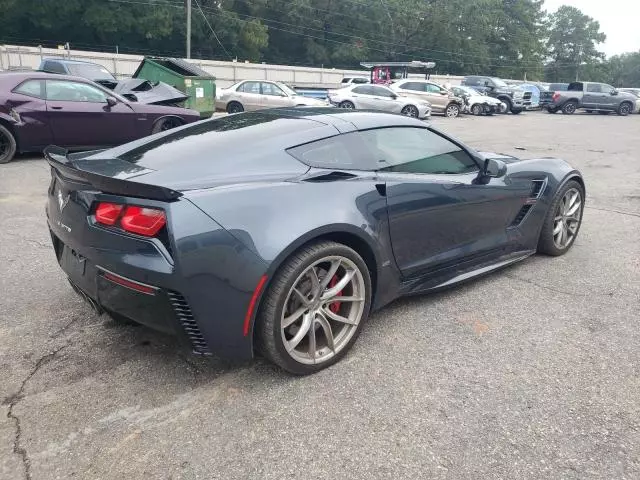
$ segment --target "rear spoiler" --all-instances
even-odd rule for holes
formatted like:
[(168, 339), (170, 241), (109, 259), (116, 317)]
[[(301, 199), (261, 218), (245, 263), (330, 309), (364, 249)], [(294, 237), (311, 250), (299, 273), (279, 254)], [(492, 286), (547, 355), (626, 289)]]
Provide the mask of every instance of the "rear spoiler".
[[(44, 156), (47, 161), (64, 179), (83, 184), (88, 184), (102, 192), (125, 196), (138, 197), (148, 199), (166, 201), (176, 200), (183, 195), (182, 193), (165, 187), (143, 183), (107, 176), (77, 168), (69, 157), (66, 149), (52, 145), (44, 149)], [(101, 161), (96, 158), (96, 162)]]

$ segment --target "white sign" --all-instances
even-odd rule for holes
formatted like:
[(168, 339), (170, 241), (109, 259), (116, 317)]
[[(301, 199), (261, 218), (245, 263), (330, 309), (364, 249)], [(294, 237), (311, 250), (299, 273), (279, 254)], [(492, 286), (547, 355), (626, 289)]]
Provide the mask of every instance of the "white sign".
[(196, 98), (203, 98), (204, 96), (204, 88), (198, 87), (196, 89)]

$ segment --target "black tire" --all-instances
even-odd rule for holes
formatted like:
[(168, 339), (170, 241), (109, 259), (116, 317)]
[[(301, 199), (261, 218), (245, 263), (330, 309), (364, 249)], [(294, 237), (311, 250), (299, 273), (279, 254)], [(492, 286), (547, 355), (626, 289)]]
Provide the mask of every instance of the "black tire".
[(418, 108), (413, 105), (407, 105), (401, 110), (401, 114), (414, 118), (419, 118), (419, 112)]
[(4, 126), (0, 124), (0, 164), (5, 164), (10, 162), (14, 157), (16, 153), (17, 149), (17, 144), (14, 136), (10, 130)]
[(513, 108), (513, 104), (511, 101), (511, 100), (504, 98), (506, 99), (498, 99), (505, 104), (506, 104), (506, 108), (504, 112), (503, 113), (505, 114), (509, 113), (512, 109)]
[(152, 131), (152, 135), (160, 132), (169, 130), (177, 127), (183, 125), (183, 122), (179, 119), (175, 117), (170, 117), (158, 120), (154, 125)]
[(483, 113), (484, 109), (484, 107), (480, 104), (474, 104), (471, 109), (471, 113), (474, 115), (479, 116)]
[(523, 109), (512, 108), (511, 110), (510, 110), (512, 114), (517, 115), (522, 113), (523, 111)]
[(562, 110), (563, 114), (565, 114), (570, 115), (575, 113), (577, 109), (578, 105), (575, 101), (572, 100), (567, 102), (562, 106)]
[(243, 105), (236, 101), (233, 101), (228, 103), (226, 109), (227, 113), (231, 114), (244, 112), (244, 108)]
[(549, 208), (542, 227), (538, 243), (537, 252), (552, 256), (558, 256), (563, 255), (568, 252), (575, 242), (573, 240), (566, 248), (558, 248), (555, 243), (553, 233), (555, 216), (559, 205), (566, 192), (571, 189), (576, 189), (580, 192), (582, 204), (580, 212), (579, 224), (575, 233), (574, 240), (578, 235), (582, 222), (585, 200), (585, 193), (581, 184), (575, 180), (571, 180), (558, 190)]
[(602, 110), (597, 112), (601, 115), (609, 115), (609, 113), (611, 112)]
[(451, 102), (445, 109), (445, 116), (451, 118), (455, 118), (459, 116), (461, 110), (460, 106), (456, 103)]
[(549, 114), (555, 114), (559, 111), (558, 110), (557, 108), (547, 107), (547, 109), (546, 109)]
[(586, 112), (588, 113), (592, 113), (595, 111), (593, 110), (587, 109)]
[(340, 108), (352, 110), (355, 110), (355, 106), (353, 102), (349, 101), (343, 101), (337, 106)]
[(619, 106), (617, 110), (618, 115), (622, 116), (626, 116), (630, 114), (631, 113), (633, 109), (633, 105), (631, 103), (627, 102), (622, 102)]
[[(330, 241), (322, 241), (302, 248), (290, 256), (278, 270), (267, 290), (261, 303), (256, 321), (255, 340), (257, 350), (268, 359), (288, 372), (298, 375), (306, 375), (314, 373), (336, 363), (348, 352), (355, 342), (369, 313), (371, 304), (371, 282), (368, 267), (359, 254), (345, 245)], [(327, 360), (316, 364), (307, 364), (297, 361), (286, 351), (281, 332), (281, 320), (288, 294), (304, 271), (315, 262), (330, 256), (343, 256), (355, 264), (362, 274), (365, 288), (364, 306), (361, 318), (351, 339), (344, 345), (340, 351)]]

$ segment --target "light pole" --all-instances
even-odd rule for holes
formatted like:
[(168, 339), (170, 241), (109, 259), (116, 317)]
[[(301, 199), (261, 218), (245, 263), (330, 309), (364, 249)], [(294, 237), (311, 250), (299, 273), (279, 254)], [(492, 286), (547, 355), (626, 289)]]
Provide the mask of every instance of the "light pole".
[(192, 0), (186, 0), (186, 17), (187, 15), (186, 22), (187, 20), (186, 27), (186, 58), (189, 59), (191, 58), (191, 10)]

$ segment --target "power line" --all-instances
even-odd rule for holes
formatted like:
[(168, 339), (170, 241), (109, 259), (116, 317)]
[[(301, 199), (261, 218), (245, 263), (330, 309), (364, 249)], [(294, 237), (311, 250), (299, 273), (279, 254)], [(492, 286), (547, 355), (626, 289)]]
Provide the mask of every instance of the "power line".
[(226, 49), (218, 37), (214, 29), (213, 29), (199, 3), (198, 0), (194, 0), (207, 25), (211, 31), (218, 43), (221, 47), (230, 60), (233, 60), (233, 58)]

